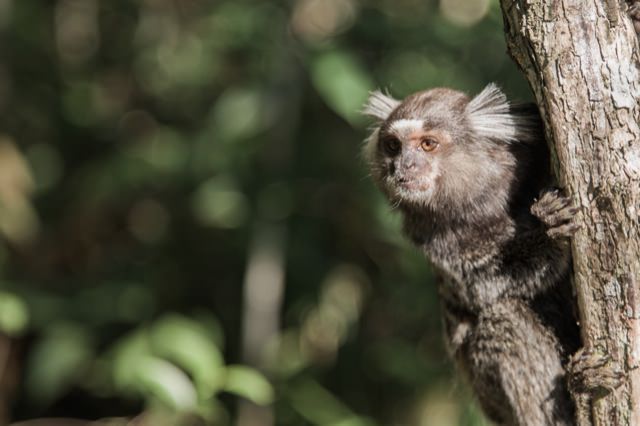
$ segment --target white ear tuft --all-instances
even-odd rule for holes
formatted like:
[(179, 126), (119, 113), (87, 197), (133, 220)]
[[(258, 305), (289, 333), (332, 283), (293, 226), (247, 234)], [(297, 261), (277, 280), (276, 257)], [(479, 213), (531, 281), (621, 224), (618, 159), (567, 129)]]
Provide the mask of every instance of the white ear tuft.
[(378, 90), (377, 91), (372, 92), (364, 106), (363, 111), (364, 114), (372, 117), (380, 121), (386, 120), (393, 111), (401, 102), (385, 94)]
[(510, 112), (510, 105), (505, 95), (494, 83), (490, 83), (485, 89), (472, 99), (466, 107), (466, 111), (471, 127), (478, 136), (509, 142), (515, 141), (518, 135), (517, 120)]

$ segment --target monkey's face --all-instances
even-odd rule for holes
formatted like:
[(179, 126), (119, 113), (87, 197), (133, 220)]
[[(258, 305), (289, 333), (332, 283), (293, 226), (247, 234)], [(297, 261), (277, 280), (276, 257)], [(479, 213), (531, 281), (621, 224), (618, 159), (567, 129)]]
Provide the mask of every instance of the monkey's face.
[(504, 94), (494, 85), (490, 84), (480, 93), (471, 99), (462, 92), (443, 88), (438, 88), (414, 94), (401, 101), (379, 92), (372, 93), (363, 112), (377, 120), (377, 126), (366, 142), (364, 153), (372, 173), (372, 177), (393, 203), (407, 203), (440, 208), (445, 210), (471, 202), (478, 204), (486, 203), (484, 195), (494, 187), (507, 187), (502, 182), (514, 167), (514, 158), (509, 152), (509, 145), (533, 132), (522, 133), (530, 127), (527, 117), (510, 115), (509, 104)]
[(441, 165), (442, 159), (451, 149), (451, 135), (445, 129), (429, 128), (423, 120), (417, 119), (397, 119), (385, 123), (379, 130), (375, 144), (377, 168), (377, 177), (381, 187), (391, 199), (421, 203), (425, 203), (429, 201), (440, 184), (443, 171)]
[(469, 99), (459, 92), (446, 89), (435, 89), (413, 95), (398, 104), (369, 139), (365, 152), (369, 160), (374, 178), (382, 189), (393, 202), (407, 202), (415, 204), (430, 204), (435, 196), (445, 190), (446, 181), (445, 176), (457, 167), (450, 163), (455, 157), (458, 144), (463, 143), (464, 125), (461, 120), (463, 110)]

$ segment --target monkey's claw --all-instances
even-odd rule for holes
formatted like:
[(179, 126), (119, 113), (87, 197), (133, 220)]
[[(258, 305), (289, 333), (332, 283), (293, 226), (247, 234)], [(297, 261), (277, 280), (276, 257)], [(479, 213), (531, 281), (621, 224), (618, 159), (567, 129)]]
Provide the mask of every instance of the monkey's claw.
[(531, 208), (531, 213), (539, 219), (547, 228), (546, 232), (548, 236), (554, 239), (571, 237), (580, 226), (574, 220), (579, 209), (573, 205), (571, 199), (562, 195), (559, 189), (552, 189), (544, 192), (539, 199), (535, 201)]
[(591, 348), (582, 348), (572, 355), (567, 367), (568, 375), (568, 382), (569, 386), (574, 392), (591, 394), (594, 397), (601, 397), (608, 394), (620, 386), (624, 380), (624, 373), (611, 365), (609, 356), (599, 353)]

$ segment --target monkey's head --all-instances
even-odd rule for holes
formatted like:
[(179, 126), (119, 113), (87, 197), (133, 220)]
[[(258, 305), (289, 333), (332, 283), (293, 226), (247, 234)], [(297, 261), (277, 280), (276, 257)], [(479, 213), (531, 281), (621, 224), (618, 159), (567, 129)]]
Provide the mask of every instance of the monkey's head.
[(512, 115), (505, 96), (495, 85), (491, 84), (473, 99), (461, 92), (444, 88), (438, 88), (416, 93), (400, 101), (379, 92), (373, 92), (364, 108), (364, 113), (376, 119), (376, 127), (366, 142), (364, 153), (375, 181), (393, 203), (427, 206), (459, 207), (466, 202), (474, 202), (502, 179), (507, 179), (516, 159), (509, 152), (508, 145), (519, 138), (521, 132), (517, 116)]

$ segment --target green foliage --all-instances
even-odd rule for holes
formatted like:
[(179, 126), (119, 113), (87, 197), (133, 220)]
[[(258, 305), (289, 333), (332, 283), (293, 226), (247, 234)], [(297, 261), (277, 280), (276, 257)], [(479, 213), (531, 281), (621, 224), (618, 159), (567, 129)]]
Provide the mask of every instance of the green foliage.
[(466, 390), (455, 383), (442, 345), (437, 296), (428, 264), (401, 236), (399, 219), (368, 179), (359, 151), (369, 123), (358, 113), (369, 91), (382, 86), (399, 98), (427, 87), (448, 85), (473, 92), (496, 80), (514, 97), (526, 96), (526, 86), (506, 56), (497, 1), (294, 0), (190, 1), (0, 0), (0, 263), (0, 387), (11, 400), (0, 393), (0, 412), (9, 403), (12, 421), (40, 417), (117, 418), (107, 424), (129, 424), (121, 418), (135, 417), (138, 425), (235, 425), (246, 412), (246, 401), (266, 408), (278, 426), (484, 425)]
[(163, 317), (154, 322), (152, 326), (139, 329), (121, 339), (114, 349), (109, 362), (112, 366), (114, 386), (111, 392), (132, 392), (146, 398), (149, 404), (158, 403), (179, 412), (197, 412), (205, 418), (221, 416), (219, 403), (215, 399), (220, 392), (228, 392), (243, 397), (260, 405), (270, 404), (273, 399), (273, 390), (271, 385), (257, 370), (244, 366), (226, 366), (221, 351), (215, 343), (214, 337), (201, 323), (172, 313)]
[(320, 54), (311, 64), (311, 76), (315, 87), (318, 92), (332, 109), (350, 122), (359, 123), (363, 121), (360, 111), (368, 96), (368, 93), (375, 88), (370, 77), (357, 62), (353, 54), (333, 50), (326, 53)]
[(261, 375), (254, 370), (248, 367), (240, 365), (227, 367), (223, 387), (225, 391), (244, 397), (248, 400), (260, 405), (266, 405), (272, 403), (274, 398), (274, 393), (272, 388), (268, 381)]
[(43, 335), (31, 352), (28, 362), (29, 368), (26, 372), (25, 385), (29, 396), (40, 404), (49, 404), (70, 388), (73, 383), (81, 378), (93, 353), (90, 337), (82, 326), (69, 323), (60, 323), (48, 327)]
[(5, 292), (0, 292), (0, 331), (8, 335), (13, 336), (22, 334), (27, 327), (29, 319), (29, 314), (27, 306), (21, 298), (13, 294)]

